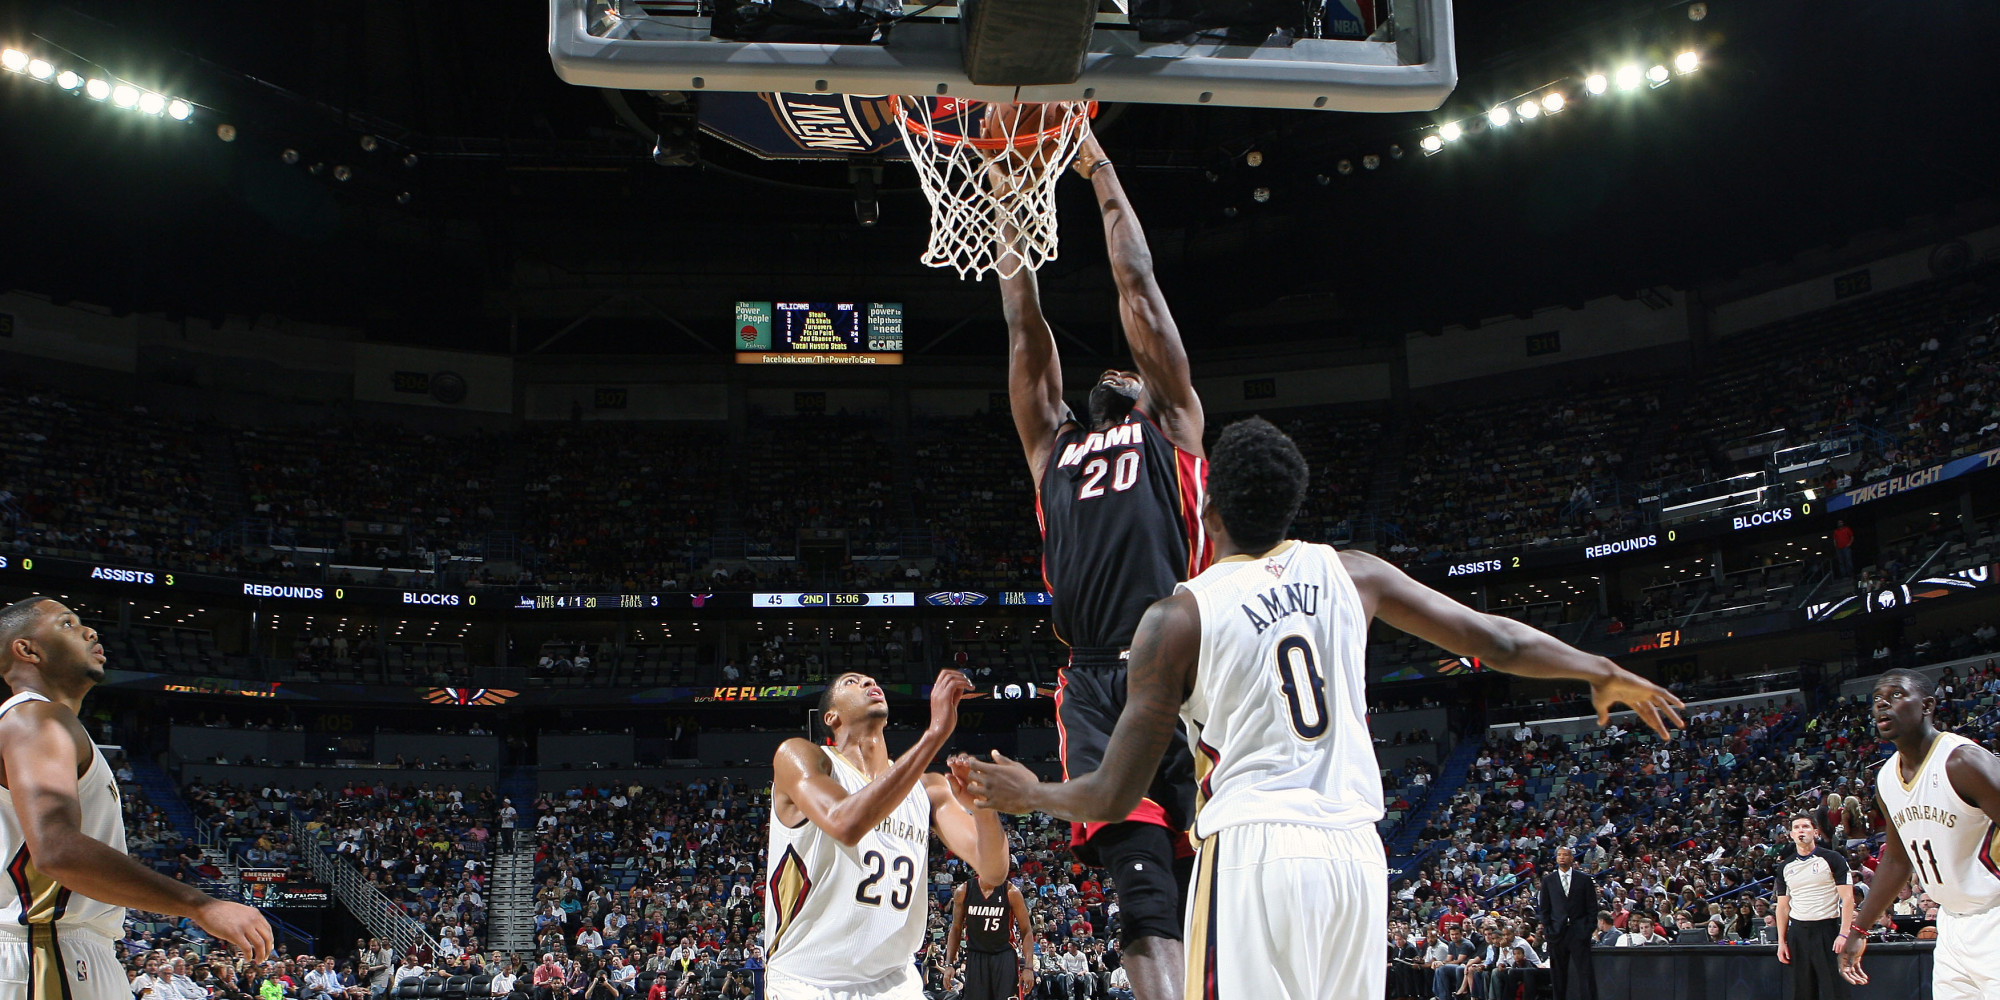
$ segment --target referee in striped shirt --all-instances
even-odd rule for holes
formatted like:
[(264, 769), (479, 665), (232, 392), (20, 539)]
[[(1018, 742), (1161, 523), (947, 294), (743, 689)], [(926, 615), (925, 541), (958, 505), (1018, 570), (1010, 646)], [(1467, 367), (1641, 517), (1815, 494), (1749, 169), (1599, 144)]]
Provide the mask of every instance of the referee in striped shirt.
[(1797, 851), (1786, 854), (1778, 869), (1775, 888), (1779, 962), (1791, 965), (1793, 976), (1793, 1000), (1821, 998), (1848, 1000), (1850, 987), (1835, 965), (1838, 954), (1847, 943), (1847, 933), (1853, 922), (1855, 899), (1849, 866), (1838, 852), (1817, 846), (1817, 824), (1809, 814), (1795, 814), (1789, 820), (1789, 831)]

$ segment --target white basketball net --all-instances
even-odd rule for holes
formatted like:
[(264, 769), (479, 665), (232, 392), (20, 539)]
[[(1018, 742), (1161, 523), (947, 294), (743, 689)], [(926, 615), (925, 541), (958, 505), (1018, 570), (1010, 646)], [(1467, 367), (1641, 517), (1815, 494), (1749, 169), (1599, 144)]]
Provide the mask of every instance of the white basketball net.
[(956, 268), (961, 277), (980, 279), (988, 272), (1011, 278), (1023, 268), (1034, 270), (1058, 255), (1057, 215), (1054, 194), (1059, 179), (1077, 154), (1095, 103), (1089, 102), (1006, 105), (987, 122), (988, 102), (906, 96), (898, 98), (896, 121), (932, 211), (930, 243), (921, 260), (928, 266)]

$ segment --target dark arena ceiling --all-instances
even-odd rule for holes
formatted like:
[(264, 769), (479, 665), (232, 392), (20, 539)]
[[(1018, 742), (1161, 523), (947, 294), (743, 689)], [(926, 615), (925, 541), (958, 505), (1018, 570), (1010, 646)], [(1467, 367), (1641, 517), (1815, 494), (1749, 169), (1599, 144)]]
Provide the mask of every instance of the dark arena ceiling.
[[(888, 167), (879, 226), (858, 226), (844, 166), (769, 163), (704, 137), (699, 166), (656, 166), (651, 143), (595, 91), (562, 84), (546, 58), (544, 5), (356, 0), (294, 4), (78, 0), (4, 5), (0, 43), (66, 53), (188, 98), (197, 110), (186, 124), (145, 117), (15, 79), (0, 80), (0, 287), (191, 319), (255, 313), (360, 327), (370, 339), (494, 351), (576, 354), (721, 352), (736, 298), (903, 300), (915, 343), (951, 333), (938, 353), (987, 354), (1002, 344), (993, 290), (917, 264), (928, 216), (908, 166)], [(1992, 202), (2000, 144), (2000, 4), (1931, 0), (1712, 0), (1698, 22), (1685, 3), (1629, 0), (1461, 0), (1456, 8), (1461, 84), (1438, 114), (1376, 115), (1128, 105), (1108, 110), (1099, 130), (1150, 232), (1162, 281), (1194, 351), (1248, 342), (1363, 340), (1665, 284), (1689, 286), (1872, 231)], [(1576, 101), (1562, 118), (1469, 137), (1428, 158), (1417, 151), (1422, 130), (1547, 83), (1693, 48), (1701, 71), (1615, 100)], [(1064, 182), (1064, 255), (1042, 273), (1052, 317), (1087, 337), (1115, 322), (1094, 214), (1082, 184)], [(630, 94), (641, 119), (666, 110), (654, 94)]]

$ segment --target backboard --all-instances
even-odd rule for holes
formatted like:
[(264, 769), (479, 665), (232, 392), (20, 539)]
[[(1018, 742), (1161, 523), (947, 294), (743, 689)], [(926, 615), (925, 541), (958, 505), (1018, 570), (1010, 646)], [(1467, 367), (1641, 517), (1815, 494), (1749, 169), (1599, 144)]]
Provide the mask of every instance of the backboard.
[(1164, 43), (1143, 41), (1133, 29), (1125, 0), (1102, 0), (1080, 77), (1073, 84), (1027, 87), (975, 86), (963, 72), (955, 2), (926, 5), (907, 2), (885, 45), (730, 41), (712, 37), (700, 0), (550, 0), (549, 52), (558, 76), (575, 85), (631, 90), (842, 95), (945, 95), (986, 100), (1040, 102), (1077, 100), (1386, 112), (1426, 111), (1439, 107), (1457, 83), (1450, 0), (1393, 0), (1366, 39), (1300, 38), (1252, 46), (1210, 41)]

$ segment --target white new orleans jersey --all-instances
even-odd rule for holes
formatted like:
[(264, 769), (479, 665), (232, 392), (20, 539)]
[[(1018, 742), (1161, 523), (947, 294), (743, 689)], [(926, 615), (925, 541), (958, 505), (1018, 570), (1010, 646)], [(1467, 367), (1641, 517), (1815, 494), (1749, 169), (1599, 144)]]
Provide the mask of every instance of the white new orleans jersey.
[(1201, 626), (1198, 678), (1181, 711), (1194, 752), (1198, 785), (1195, 836), (1205, 838), (1224, 827), (1255, 823), (1288, 823), (1342, 829), (1370, 827), (1384, 816), (1379, 771), (1365, 720), (1364, 661), (1368, 621), (1358, 593), (1336, 550), (1328, 546), (1291, 541), (1263, 558), (1229, 557), (1179, 586), (1198, 602)]
[[(928, 904), (927, 865), (931, 812), (928, 794), (920, 781), (886, 819), (849, 848), (807, 819), (790, 828), (771, 815), (765, 931), (768, 969), (779, 976), (835, 991), (880, 982), (912, 968), (913, 956), (923, 943)], [(831, 747), (820, 748), (832, 759), (832, 775), (850, 795), (864, 789), (870, 779)]]
[(1924, 890), (1944, 910), (1962, 916), (1988, 910), (2000, 899), (2000, 834), (1982, 809), (1960, 798), (1946, 774), (1946, 762), (1959, 747), (1978, 744), (1960, 735), (1940, 732), (1911, 782), (1901, 780), (1901, 753), (1892, 754), (1878, 772), (1878, 793)]
[[(113, 940), (122, 937), (126, 909), (77, 895), (41, 872), (32, 858), (9, 789), (0, 788), (0, 854), (6, 858), (7, 887), (0, 892), (6, 901), (0, 907), (0, 925), (9, 927), (54, 925), (61, 931), (88, 930)], [(91, 765), (77, 782), (82, 833), (122, 853), (127, 849), (121, 799), (114, 774), (102, 753), (93, 747)], [(0, 704), (0, 717), (26, 701), (50, 701), (40, 694), (20, 693)]]

